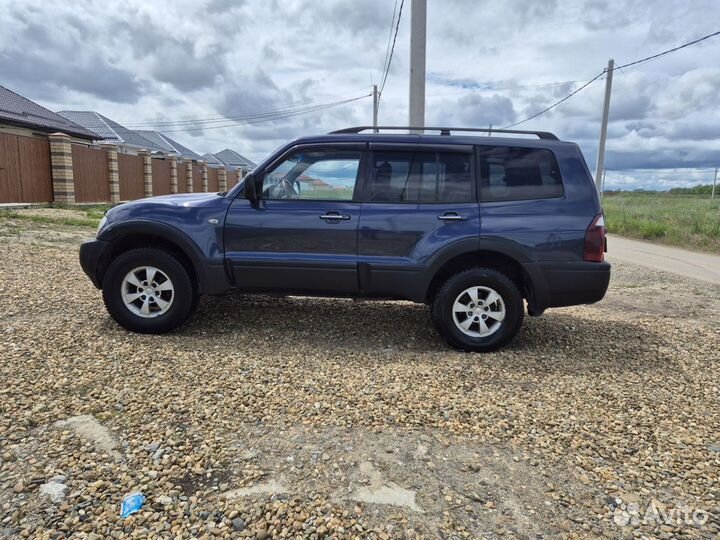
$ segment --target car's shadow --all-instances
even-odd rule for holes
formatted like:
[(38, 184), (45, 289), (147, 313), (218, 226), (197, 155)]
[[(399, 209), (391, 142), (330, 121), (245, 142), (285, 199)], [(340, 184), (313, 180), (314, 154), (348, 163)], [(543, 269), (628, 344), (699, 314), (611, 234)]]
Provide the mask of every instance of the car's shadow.
[[(212, 339), (228, 333), (251, 335), (254, 339), (276, 344), (278, 348), (309, 346), (319, 351), (370, 351), (384, 354), (390, 362), (401, 353), (430, 353), (440, 361), (448, 355), (461, 354), (445, 344), (433, 327), (427, 306), (403, 302), (377, 302), (336, 299), (231, 295), (217, 298), (203, 298), (195, 317), (179, 333)], [(599, 315), (604, 312), (590, 306), (566, 310), (550, 310), (541, 317), (526, 317), (522, 328), (515, 340), (498, 352), (476, 358), (519, 363), (533, 371), (539, 369), (586, 372), (613, 369), (643, 371), (672, 360), (666, 351), (667, 339), (659, 332), (655, 332), (643, 325)]]

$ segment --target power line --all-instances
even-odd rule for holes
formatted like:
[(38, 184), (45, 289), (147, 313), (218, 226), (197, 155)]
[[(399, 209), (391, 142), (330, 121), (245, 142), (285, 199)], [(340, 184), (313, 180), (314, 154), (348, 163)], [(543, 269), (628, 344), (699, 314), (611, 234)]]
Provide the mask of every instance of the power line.
[(720, 35), (720, 30), (715, 32), (707, 35), (687, 43), (683, 44), (679, 46), (645, 58), (622, 65), (614, 67), (614, 70), (621, 69), (645, 62), (671, 53), (687, 47), (701, 42), (710, 38)]
[[(309, 110), (326, 105), (327, 104), (310, 104), (301, 106), (289, 106), (252, 113), (234, 116), (198, 117), (190, 119), (167, 121), (126, 123), (125, 126), (137, 129), (144, 126), (151, 127), (156, 127), (160, 126), (169, 127), (178, 127), (184, 125), (197, 125), (256, 119), (279, 114), (291, 113)], [(337, 104), (346, 100), (336, 100)]]
[(163, 130), (163, 133), (195, 131), (217, 129), (255, 124), (283, 119), (314, 112), (319, 112), (334, 107), (360, 100), (371, 96), (373, 94), (367, 94), (361, 96), (331, 103), (319, 105), (312, 108), (306, 108), (302, 110), (298, 110), (274, 115), (275, 116), (265, 115), (264, 117), (247, 119), (234, 122), (228, 124), (208, 126), (192, 126), (176, 129)]
[[(557, 101), (548, 107), (522, 120), (500, 129), (506, 129), (514, 127), (533, 119), (545, 113), (559, 105), (589, 86), (604, 75), (609, 70), (605, 69), (580, 87), (561, 99)], [(673, 48), (632, 62), (614, 67), (612, 71), (625, 68), (646, 62), (701, 42), (716, 36), (720, 35), (720, 31), (715, 32)]]
[(394, 36), (388, 59), (387, 65), (386, 65), (379, 91), (379, 94), (382, 95), (389, 73), (393, 57), (394, 50), (398, 33), (400, 23), (404, 4), (404, 0), (401, 0), (397, 19), (396, 23)]
[(393, 30), (395, 26), (395, 17), (397, 12), (397, 8), (398, 0), (395, 0), (391, 22), (389, 30), (387, 42), (386, 49), (383, 62), (382, 71), (384, 77), (385, 70), (387, 63), (390, 50), (391, 43), (393, 35)]
[(522, 120), (504, 127), (500, 129), (508, 129), (516, 126), (526, 122), (535, 118), (545, 113), (561, 104), (575, 95), (590, 85), (605, 74), (605, 70), (594, 77), (589, 81), (578, 88), (560, 100), (556, 102), (542, 110)]

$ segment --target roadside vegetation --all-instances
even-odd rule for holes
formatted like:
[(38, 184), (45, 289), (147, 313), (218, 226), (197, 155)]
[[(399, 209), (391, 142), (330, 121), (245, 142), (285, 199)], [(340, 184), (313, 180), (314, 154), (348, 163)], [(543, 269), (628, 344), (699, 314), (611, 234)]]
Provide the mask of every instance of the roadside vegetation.
[(650, 192), (646, 191), (628, 192), (604, 192), (603, 203), (607, 226), (610, 233), (628, 237), (659, 242), (699, 250), (720, 253), (720, 198), (710, 199), (708, 186), (700, 186), (696, 188), (684, 189), (676, 189), (669, 192)]
[[(37, 223), (53, 224), (69, 226), (90, 227), (96, 227), (106, 210), (113, 205), (107, 204), (103, 204), (83, 206), (77, 205), (64, 205), (52, 204), (50, 205), (36, 206), (26, 209), (0, 210), (0, 218), (15, 220), (31, 221)], [(53, 212), (54, 209), (63, 210), (59, 212)]]

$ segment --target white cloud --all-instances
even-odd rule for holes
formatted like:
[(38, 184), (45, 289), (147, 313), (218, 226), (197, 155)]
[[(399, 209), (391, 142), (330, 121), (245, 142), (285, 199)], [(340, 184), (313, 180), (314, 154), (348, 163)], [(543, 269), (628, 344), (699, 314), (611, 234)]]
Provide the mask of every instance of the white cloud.
[[(394, 0), (230, 0), (147, 2), (141, 0), (113, 3), (91, 0), (83, 2), (0, 1), (0, 83), (53, 109), (94, 109), (124, 124), (239, 115), (337, 100), (369, 93), (372, 81), (380, 82)], [(714, 31), (719, 9), (716, 0), (664, 1), (661, 7), (645, 0), (507, 0), (428, 0), (427, 119), (433, 123), (487, 126), (514, 122), (546, 107), (578, 86), (602, 70), (610, 56), (620, 65)], [(720, 128), (720, 37), (645, 64), (615, 73), (607, 158), (607, 168), (664, 167), (706, 167), (718, 160)], [(257, 160), (291, 137), (371, 122), (371, 101), (367, 99), (334, 109), (259, 125), (172, 132), (173, 137), (202, 153), (230, 146)], [(550, 112), (521, 127), (550, 131), (581, 144), (591, 168), (595, 160), (603, 86), (602, 80)], [(410, 0), (406, 0), (390, 73), (381, 104), (380, 121), (386, 124), (407, 124), (407, 101)], [(630, 178), (663, 186), (669, 180), (639, 172)], [(674, 174), (678, 182), (697, 180), (700, 176)]]

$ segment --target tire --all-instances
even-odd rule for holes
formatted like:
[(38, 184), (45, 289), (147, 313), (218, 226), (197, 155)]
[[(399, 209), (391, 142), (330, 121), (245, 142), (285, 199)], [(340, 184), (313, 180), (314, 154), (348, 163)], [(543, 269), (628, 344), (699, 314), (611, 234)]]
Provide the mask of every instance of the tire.
[[(475, 352), (490, 352), (500, 349), (512, 340), (519, 331), (524, 317), (524, 307), (522, 295), (513, 281), (504, 274), (494, 269), (477, 267), (459, 272), (448, 279), (440, 288), (432, 302), (431, 310), (432, 320), (438, 331), (448, 344), (460, 350)], [(470, 295), (474, 291), (476, 302)], [(457, 309), (464, 306), (463, 310)]]
[[(199, 296), (194, 282), (185, 266), (174, 256), (168, 252), (157, 248), (141, 248), (125, 252), (112, 261), (105, 273), (102, 284), (103, 298), (107, 311), (118, 324), (130, 331), (148, 334), (162, 334), (178, 328), (190, 317), (196, 308)], [(153, 278), (154, 282), (145, 284), (148, 277)]]

